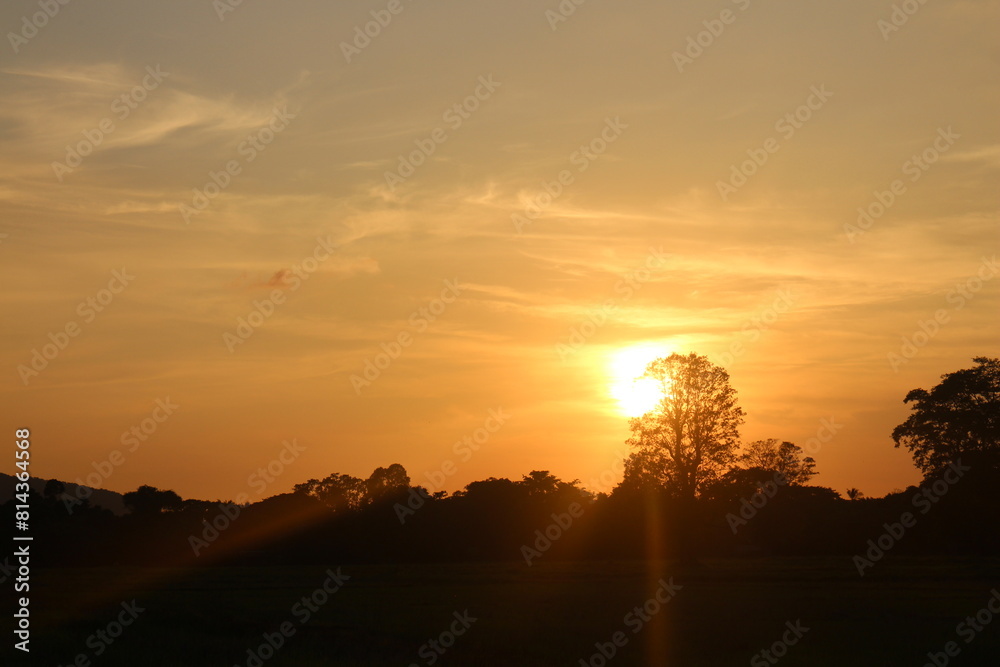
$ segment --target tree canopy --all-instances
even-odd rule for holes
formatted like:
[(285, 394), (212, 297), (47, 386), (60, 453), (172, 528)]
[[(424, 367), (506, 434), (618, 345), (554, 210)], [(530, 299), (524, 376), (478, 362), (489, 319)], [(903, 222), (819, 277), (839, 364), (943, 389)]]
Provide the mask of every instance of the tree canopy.
[(356, 510), (368, 504), (392, 497), (401, 492), (406, 493), (410, 487), (410, 479), (402, 464), (395, 463), (385, 467), (377, 467), (366, 480), (346, 474), (333, 473), (322, 479), (310, 479), (293, 487), (293, 492), (313, 497), (336, 511), (346, 512)]
[(653, 483), (669, 489), (681, 498), (694, 498), (704, 484), (718, 478), (735, 458), (739, 442), (739, 429), (745, 414), (738, 405), (736, 392), (730, 384), (728, 372), (698, 354), (681, 355), (676, 353), (650, 362), (643, 377), (658, 380), (662, 391), (662, 398), (653, 410), (628, 422), (632, 434), (627, 443), (635, 449), (626, 465), (626, 473), (634, 476), (631, 481), (640, 485)]
[(772, 439), (757, 440), (748, 444), (738, 459), (742, 468), (749, 470), (756, 468), (765, 471), (779, 473), (789, 485), (799, 485), (807, 483), (815, 473), (815, 460), (811, 457), (802, 457), (802, 449), (794, 443)]
[(135, 490), (124, 494), (123, 499), (125, 506), (137, 514), (152, 514), (167, 511), (175, 511), (181, 508), (183, 504), (182, 498), (175, 492), (171, 490), (161, 490), (155, 487), (147, 485), (142, 485)]
[(911, 413), (907, 419), (893, 430), (892, 436), (896, 447), (905, 446), (910, 452), (917, 467), (926, 475), (942, 469), (963, 455), (1000, 452), (1000, 358), (975, 357), (976, 366), (942, 375), (942, 381), (931, 390), (919, 389), (910, 390), (903, 402), (911, 405)]

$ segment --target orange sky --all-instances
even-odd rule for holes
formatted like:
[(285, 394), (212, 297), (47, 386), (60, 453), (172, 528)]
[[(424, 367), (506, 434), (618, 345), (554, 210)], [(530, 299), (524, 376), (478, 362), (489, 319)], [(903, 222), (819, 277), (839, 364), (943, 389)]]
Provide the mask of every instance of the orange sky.
[[(101, 486), (123, 492), (145, 483), (201, 498), (234, 497), (293, 440), (305, 449), (263, 491), (265, 497), (334, 471), (366, 476), (377, 466), (400, 462), (422, 484), (446, 467), (446, 491), (488, 476), (517, 477), (535, 468), (587, 482), (616, 467), (628, 431), (621, 404), (611, 395), (623, 350), (698, 352), (727, 367), (748, 416), (743, 439), (778, 438), (803, 445), (832, 419), (838, 432), (816, 454), (819, 484), (880, 495), (919, 480), (906, 452), (893, 449), (889, 432), (906, 417), (905, 394), (985, 355), (997, 357), (998, 267), (986, 261), (997, 252), (998, 93), (995, 3), (934, 1), (891, 31), (892, 2), (799, 6), (758, 3), (585, 3), (562, 22), (545, 13), (559, 3), (408, 2), (391, 3), (245, 2), (220, 16), (209, 2), (68, 4), (34, 32), (24, 26), (37, 4), (17, 1), (0, 8), (7, 43), (0, 51), (0, 234), (0, 258), (5, 276), (2, 397), (6, 428), (32, 428), (34, 475), (81, 480), (120, 450)], [(491, 425), (477, 451), (453, 445)], [(388, 24), (352, 45), (374, 13)], [(48, 344), (51, 358), (36, 375), (25, 371)], [(137, 442), (124, 434), (144, 422), (152, 432)], [(386, 367), (360, 383), (368, 360)], [(904, 337), (920, 345), (902, 357)], [(859, 206), (873, 216), (858, 228)]]

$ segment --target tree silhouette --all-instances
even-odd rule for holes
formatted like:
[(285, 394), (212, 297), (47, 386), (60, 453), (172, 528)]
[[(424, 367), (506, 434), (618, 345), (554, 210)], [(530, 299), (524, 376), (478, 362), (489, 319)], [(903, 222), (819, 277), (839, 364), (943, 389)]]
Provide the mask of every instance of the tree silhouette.
[(171, 490), (161, 490), (155, 487), (147, 485), (142, 485), (135, 491), (123, 494), (123, 500), (126, 507), (136, 514), (153, 514), (181, 509), (184, 501), (178, 494)]
[(530, 496), (541, 496), (550, 495), (556, 492), (560, 484), (560, 480), (548, 471), (543, 471), (535, 470), (523, 476), (520, 483), (527, 491)]
[(367, 502), (375, 502), (381, 499), (399, 492), (408, 490), (410, 485), (410, 479), (404, 467), (397, 463), (386, 467), (379, 467), (374, 470), (369, 479), (364, 482), (365, 493)]
[(47, 499), (58, 499), (66, 490), (65, 484), (58, 480), (52, 479), (47, 481), (43, 491), (43, 496)]
[(632, 435), (627, 442), (636, 450), (630, 458), (630, 468), (650, 476), (682, 498), (694, 499), (704, 484), (718, 477), (734, 459), (739, 440), (739, 428), (745, 414), (737, 404), (736, 392), (730, 385), (728, 372), (703, 357), (695, 354), (683, 355), (675, 354), (650, 362), (643, 377), (658, 380), (664, 396), (654, 409), (640, 417), (630, 419), (629, 425)]
[(846, 493), (849, 499), (853, 501), (864, 497), (864, 495), (861, 491), (856, 488), (852, 487), (852, 488), (847, 489)]
[(336, 511), (352, 511), (358, 509), (362, 504), (365, 497), (365, 481), (347, 474), (333, 473), (321, 480), (312, 479), (294, 486), (292, 491), (313, 497)]
[(910, 451), (916, 466), (926, 475), (938, 471), (965, 454), (987, 454), (1000, 452), (1000, 358), (976, 357), (976, 366), (943, 375), (940, 383), (929, 391), (922, 389), (910, 390), (903, 402), (912, 405), (912, 411), (907, 419), (893, 430), (892, 436), (896, 447), (903, 445)]
[(470, 499), (476, 502), (493, 503), (509, 506), (511, 502), (524, 496), (526, 489), (510, 479), (490, 477), (484, 480), (469, 482), (463, 491), (456, 492), (455, 497)]
[(815, 473), (815, 460), (811, 457), (802, 457), (802, 451), (800, 447), (790, 442), (783, 442), (773, 438), (754, 441), (748, 444), (743, 452), (739, 457), (739, 462), (744, 469), (759, 468), (768, 471), (778, 472), (783, 476), (789, 485), (799, 485), (807, 483)]
[(648, 448), (630, 453), (624, 463), (624, 472), (623, 479), (619, 486), (623, 491), (644, 492), (663, 490), (665, 472), (668, 468), (667, 458), (664, 452)]

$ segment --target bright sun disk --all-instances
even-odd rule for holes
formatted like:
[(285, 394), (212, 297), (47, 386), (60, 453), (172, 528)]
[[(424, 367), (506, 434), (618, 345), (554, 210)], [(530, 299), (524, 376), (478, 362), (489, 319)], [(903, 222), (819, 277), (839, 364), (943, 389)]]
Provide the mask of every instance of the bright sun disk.
[(610, 362), (611, 379), (609, 386), (610, 394), (618, 401), (621, 412), (627, 417), (637, 417), (653, 409), (663, 396), (660, 384), (656, 379), (641, 377), (649, 363), (658, 358), (668, 356), (669, 352), (662, 347), (648, 344), (643, 344), (630, 347), (615, 353)]

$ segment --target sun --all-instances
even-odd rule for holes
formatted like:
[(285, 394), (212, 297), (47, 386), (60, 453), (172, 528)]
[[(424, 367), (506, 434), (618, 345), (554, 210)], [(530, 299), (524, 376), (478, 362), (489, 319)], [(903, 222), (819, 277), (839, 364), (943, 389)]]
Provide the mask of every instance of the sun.
[(664, 396), (659, 382), (650, 378), (641, 378), (649, 362), (662, 357), (669, 356), (670, 352), (664, 346), (652, 344), (639, 344), (617, 351), (612, 355), (609, 364), (610, 373), (609, 392), (619, 402), (619, 408), (623, 415), (630, 417), (638, 417), (653, 409)]

